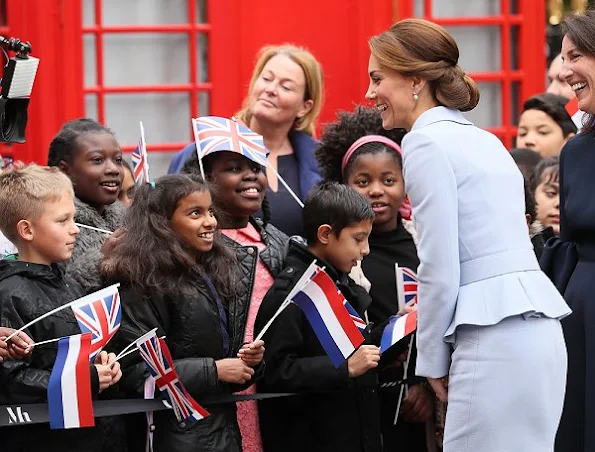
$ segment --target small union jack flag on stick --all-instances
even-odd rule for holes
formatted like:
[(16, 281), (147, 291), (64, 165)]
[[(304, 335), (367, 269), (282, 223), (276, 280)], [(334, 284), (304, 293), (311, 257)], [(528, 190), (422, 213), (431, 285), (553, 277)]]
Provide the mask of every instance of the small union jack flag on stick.
[(267, 166), (267, 150), (265, 146), (263, 137), (236, 121), (220, 117), (212, 116), (206, 116), (192, 120), (199, 158), (203, 158), (213, 152), (226, 151), (236, 152), (262, 166)]
[(186, 390), (180, 381), (174, 367), (174, 363), (169, 350), (164, 340), (157, 337), (155, 331), (153, 330), (139, 338), (136, 342), (138, 348), (141, 356), (145, 362), (163, 396), (169, 402), (179, 423), (183, 421), (193, 423), (203, 419), (210, 414), (194, 400)]
[(399, 267), (397, 263), (395, 266), (396, 272), (396, 285), (399, 309), (403, 309), (405, 306), (409, 306), (417, 303), (418, 285), (418, 279), (416, 273), (410, 269), (405, 267)]
[[(60, 306), (32, 320), (8, 336), (5, 341), (7, 342), (20, 332), (26, 329), (32, 325), (66, 308), (72, 308), (80, 327), (84, 333), (89, 332), (94, 334), (93, 344), (101, 343), (101, 345), (97, 345), (98, 349), (102, 347), (108, 342), (118, 329), (120, 324), (121, 314), (118, 291), (119, 283), (118, 283), (95, 292)], [(61, 338), (58, 338), (36, 343), (31, 345), (40, 345), (52, 342), (57, 341)], [(100, 310), (94, 302), (101, 302), (104, 306)], [(89, 305), (93, 305), (93, 309), (85, 307)], [(85, 324), (80, 322), (85, 317)], [(104, 317), (108, 320), (98, 320)]]
[(90, 358), (93, 359), (117, 332), (120, 326), (121, 320), (121, 305), (117, 286), (111, 286), (80, 299), (71, 306), (72, 310), (79, 325), (83, 333), (92, 333), (91, 347), (90, 352)]
[(138, 145), (134, 150), (132, 154), (133, 172), (134, 179), (137, 186), (150, 182), (149, 177), (149, 167), (147, 154), (145, 137), (143, 124), (140, 121), (140, 139)]

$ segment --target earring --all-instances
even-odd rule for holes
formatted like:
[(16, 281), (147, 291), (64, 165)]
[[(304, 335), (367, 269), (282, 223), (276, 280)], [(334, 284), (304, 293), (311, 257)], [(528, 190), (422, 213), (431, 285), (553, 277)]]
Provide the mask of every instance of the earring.
[(417, 101), (419, 98), (418, 94), (414, 92), (413, 95), (414, 100)]

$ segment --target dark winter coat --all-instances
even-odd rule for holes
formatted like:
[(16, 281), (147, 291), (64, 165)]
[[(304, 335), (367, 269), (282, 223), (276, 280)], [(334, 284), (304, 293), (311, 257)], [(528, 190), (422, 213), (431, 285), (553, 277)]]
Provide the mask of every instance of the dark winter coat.
[[(82, 288), (75, 282), (64, 276), (57, 265), (50, 266), (3, 259), (0, 263), (0, 325), (17, 329), (35, 318), (84, 294)], [(49, 378), (57, 355), (57, 341), (33, 348), (31, 355), (21, 360), (15, 361), (6, 360), (0, 365), (0, 404), (22, 404), (46, 402)], [(37, 450), (62, 452), (73, 451), (101, 451), (100, 428), (71, 429), (50, 431), (48, 424), (35, 424), (33, 425), (3, 428), (0, 437), (0, 444), (3, 451), (25, 452)], [(82, 333), (71, 309), (67, 308), (29, 327), (24, 331), (36, 342)], [(97, 394), (99, 386), (95, 365), (91, 365), (92, 394)]]
[(237, 324), (230, 325), (230, 334), (232, 342), (232, 349), (239, 349), (239, 345), (243, 342), (244, 333), (256, 275), (257, 260), (259, 256), (274, 278), (280, 273), (284, 266), (289, 237), (268, 223), (265, 227), (260, 219), (251, 217), (250, 221), (260, 234), (265, 246), (260, 252), (255, 246), (244, 246), (225, 236), (222, 237), (224, 243), (233, 249), (240, 267), (241, 279), (238, 289), (237, 303), (230, 304), (230, 316), (237, 316), (238, 320)]
[[(125, 283), (121, 290), (123, 313), (122, 325), (116, 339), (119, 348), (123, 348), (151, 329), (158, 328), (157, 336), (164, 336), (171, 353), (179, 378), (192, 397), (200, 404), (205, 400), (229, 395), (250, 385), (253, 381), (242, 386), (228, 384), (219, 380), (215, 362), (221, 359), (237, 356), (241, 340), (233, 340), (228, 331), (241, 331), (241, 319), (236, 310), (228, 309), (227, 304), (198, 275), (195, 280), (187, 281), (184, 293), (176, 296), (152, 291), (147, 295)], [(241, 438), (237, 421), (235, 403), (213, 404), (208, 409), (210, 416), (196, 423), (178, 423), (172, 411), (154, 412), (154, 451), (202, 451), (241, 452)], [(125, 363), (125, 375), (123, 383), (132, 397), (139, 397), (143, 395), (145, 381), (149, 374), (139, 355), (135, 352)], [(256, 377), (260, 376), (263, 365), (256, 367)], [(231, 342), (239, 345), (230, 347)]]
[[(101, 247), (109, 235), (104, 233), (80, 227), (80, 232), (77, 237), (74, 249), (71, 258), (63, 264), (66, 274), (75, 280), (84, 288), (87, 294), (101, 288), (101, 279), (99, 274), (98, 267), (101, 257)], [(99, 214), (97, 210), (89, 205), (75, 198), (75, 205), (76, 211), (75, 222), (113, 232), (120, 227), (126, 210), (119, 202), (106, 206), (103, 213)]]
[[(265, 452), (320, 451), (365, 452), (382, 451), (376, 373), (371, 371), (357, 378), (349, 378), (346, 361), (336, 369), (321, 346), (319, 341), (303, 313), (296, 305), (291, 304), (273, 323), (264, 336), (266, 368), (264, 377), (258, 385), (259, 392), (299, 392), (303, 395), (259, 401), (260, 424)], [(256, 319), (255, 332), (259, 332), (276, 311), (309, 265), (316, 257), (303, 245), (291, 240), (285, 267), (264, 299)], [(345, 275), (337, 273), (330, 264), (319, 260), (318, 265), (324, 267), (352, 306), (362, 315), (372, 301), (366, 292)]]

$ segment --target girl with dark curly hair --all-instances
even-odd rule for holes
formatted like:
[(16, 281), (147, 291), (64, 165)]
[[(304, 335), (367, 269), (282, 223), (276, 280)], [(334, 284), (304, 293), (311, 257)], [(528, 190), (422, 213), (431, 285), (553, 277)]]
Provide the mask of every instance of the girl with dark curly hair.
[[(367, 312), (369, 320), (378, 326), (400, 310), (395, 266), (407, 267), (416, 272), (419, 263), (413, 238), (403, 225), (403, 217), (409, 218), (410, 210), (404, 191), (401, 151), (399, 144), (404, 134), (402, 130), (383, 130), (379, 110), (359, 106), (352, 112), (339, 112), (337, 121), (328, 125), (321, 138), (321, 144), (317, 150), (316, 155), (325, 180), (347, 184), (365, 196), (370, 202), (375, 213), (372, 233), (369, 238), (370, 253), (362, 262), (363, 272), (371, 284), (370, 293), (373, 301)], [(385, 451), (403, 448), (409, 451), (427, 451), (425, 423), (431, 417), (433, 410), (433, 396), (429, 390), (412, 380), (409, 395), (402, 405), (399, 422), (394, 426), (394, 420), (399, 390), (398, 386), (384, 387), (381, 391), (382, 430)], [(406, 348), (407, 344), (394, 347), (383, 355), (380, 364), (380, 381), (399, 381), (403, 376), (401, 366), (397, 358)], [(413, 372), (409, 377), (414, 378)]]

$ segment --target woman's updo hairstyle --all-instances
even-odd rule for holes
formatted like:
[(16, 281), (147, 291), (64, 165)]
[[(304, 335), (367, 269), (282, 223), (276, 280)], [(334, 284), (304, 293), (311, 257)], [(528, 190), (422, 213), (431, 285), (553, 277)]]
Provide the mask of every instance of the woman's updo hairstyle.
[(370, 39), (369, 44), (372, 53), (381, 65), (394, 70), (405, 76), (417, 76), (429, 82), (430, 88), (434, 97), (440, 105), (462, 111), (469, 111), (477, 106), (480, 96), (476, 83), (458, 66), (459, 52), (458, 47), (454, 39), (443, 27), (428, 21), (420, 19), (407, 19), (396, 23), (387, 31)]

